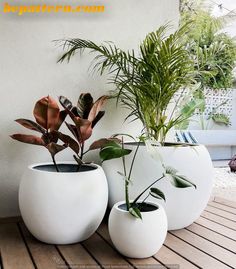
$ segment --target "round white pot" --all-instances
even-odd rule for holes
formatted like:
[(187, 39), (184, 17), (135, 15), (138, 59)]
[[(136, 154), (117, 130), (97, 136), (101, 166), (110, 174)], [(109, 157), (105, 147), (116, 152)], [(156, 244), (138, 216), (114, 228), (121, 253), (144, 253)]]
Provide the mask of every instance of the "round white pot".
[[(24, 222), (31, 233), (38, 239), (44, 242), (52, 244), (69, 244), (82, 241), (91, 236), (96, 230), (100, 224), (104, 216), (106, 210), (108, 197), (108, 191), (106, 178), (102, 168), (94, 164), (83, 166), (83, 171), (77, 172), (75, 165), (66, 163), (59, 164), (60, 170), (65, 172), (56, 173), (51, 163), (39, 164), (29, 166), (22, 178), (19, 190), (19, 203), (20, 209)], [(73, 166), (73, 172), (68, 172), (68, 165), (70, 170)]]
[[(213, 169), (211, 160), (208, 152), (203, 145), (198, 145), (194, 146), (172, 146), (158, 147), (158, 152), (162, 157), (163, 161), (166, 166), (171, 166), (178, 170), (179, 174), (183, 175), (196, 184), (197, 189), (192, 187), (188, 188), (176, 188), (165, 178), (154, 185), (162, 190), (166, 197), (166, 202), (161, 202), (165, 209), (168, 221), (168, 229), (173, 230), (180, 229), (190, 225), (198, 218), (206, 206), (211, 194), (213, 183)], [(147, 151), (145, 146), (141, 145), (136, 158), (131, 179), (133, 182), (130, 187), (130, 196), (133, 200), (146, 187), (157, 179), (162, 176), (163, 170), (161, 162), (153, 159)], [(108, 181), (109, 191), (109, 206), (112, 207), (115, 203), (124, 199), (124, 182), (117, 171), (123, 171), (121, 159), (114, 159), (109, 161), (104, 162), (103, 165)], [(127, 166), (129, 169), (133, 153), (127, 156), (126, 155)], [(128, 145), (134, 151), (136, 146), (132, 145)], [(149, 201), (157, 201), (153, 198), (150, 198)]]
[(109, 233), (112, 241), (117, 250), (123, 255), (132, 258), (146, 258), (151, 256), (158, 252), (163, 244), (166, 237), (167, 231), (167, 220), (165, 212), (162, 206), (152, 203), (148, 202), (148, 205), (152, 207), (152, 211), (142, 212), (142, 220), (138, 219), (134, 217), (127, 211), (121, 206), (125, 206), (124, 201), (115, 204), (112, 209), (109, 217), (109, 221), (108, 225), (109, 229)]

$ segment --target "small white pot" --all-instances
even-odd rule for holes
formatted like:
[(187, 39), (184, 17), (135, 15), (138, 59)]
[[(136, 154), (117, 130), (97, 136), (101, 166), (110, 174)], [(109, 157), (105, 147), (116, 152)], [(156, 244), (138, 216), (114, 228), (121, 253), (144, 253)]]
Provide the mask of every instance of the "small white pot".
[[(206, 206), (210, 197), (212, 189), (214, 176), (212, 163), (207, 149), (202, 145), (194, 146), (168, 146), (158, 147), (158, 151), (162, 159), (163, 163), (167, 166), (171, 166), (178, 170), (179, 174), (183, 175), (196, 184), (197, 189), (192, 187), (188, 188), (176, 188), (165, 178), (155, 184), (154, 187), (160, 188), (164, 193), (166, 198), (166, 202), (160, 201), (166, 211), (168, 222), (168, 229), (171, 230), (181, 229), (193, 223), (199, 217)], [(149, 185), (163, 175), (163, 168), (161, 162), (153, 159), (149, 154), (145, 146), (141, 144), (134, 164), (131, 178), (134, 184), (130, 185), (130, 196), (132, 200)], [(109, 188), (109, 204), (111, 208), (115, 203), (124, 199), (124, 182), (117, 171), (123, 171), (122, 159), (114, 159), (102, 163), (107, 177)], [(127, 147), (133, 150), (132, 154), (126, 156), (127, 170), (130, 166), (136, 146), (135, 144), (128, 144)], [(147, 199), (155, 202), (156, 198)]]
[[(19, 203), (20, 209), (24, 222), (31, 233), (38, 239), (44, 242), (52, 244), (69, 244), (82, 241), (91, 236), (96, 230), (100, 224), (104, 216), (106, 210), (108, 197), (108, 190), (106, 178), (102, 168), (95, 164), (83, 166), (85, 171), (76, 172), (75, 165), (74, 166), (74, 172), (62, 172), (58, 173), (52, 171), (53, 164), (48, 163), (29, 166), (22, 178), (19, 190)], [(74, 165), (62, 162), (59, 166), (64, 167)], [(51, 171), (47, 171), (50, 166)]]
[(164, 210), (161, 205), (148, 202), (149, 205), (155, 207), (155, 210), (146, 212), (142, 212), (142, 220), (138, 219), (134, 217), (126, 210), (119, 207), (125, 204), (124, 200), (115, 204), (112, 209), (109, 217), (109, 221), (108, 225), (109, 229), (109, 233), (112, 241), (117, 250), (123, 255), (132, 258), (146, 258), (151, 256), (158, 252), (163, 244), (166, 237), (167, 231), (167, 218)]

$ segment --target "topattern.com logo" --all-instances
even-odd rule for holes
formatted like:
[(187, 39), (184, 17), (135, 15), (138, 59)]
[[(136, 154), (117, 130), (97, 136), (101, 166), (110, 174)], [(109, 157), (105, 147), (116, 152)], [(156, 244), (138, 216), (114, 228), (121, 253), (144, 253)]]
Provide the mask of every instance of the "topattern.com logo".
[(64, 5), (49, 5), (45, 4), (37, 5), (11, 5), (8, 3), (4, 3), (3, 8), (3, 12), (6, 13), (12, 13), (16, 14), (20, 16), (27, 13), (101, 13), (105, 11), (105, 6), (103, 5), (82, 5), (78, 6)]

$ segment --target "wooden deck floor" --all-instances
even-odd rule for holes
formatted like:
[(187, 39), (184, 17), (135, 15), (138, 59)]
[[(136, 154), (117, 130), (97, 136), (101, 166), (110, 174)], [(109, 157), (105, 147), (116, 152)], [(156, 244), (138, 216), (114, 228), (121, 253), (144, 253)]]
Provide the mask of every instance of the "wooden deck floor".
[(1, 255), (0, 268), (3, 269), (70, 269), (95, 269), (99, 268), (110, 269), (124, 269), (128, 268), (147, 269), (158, 269), (162, 268), (177, 269), (187, 269), (202, 268), (211, 269), (236, 268), (236, 203), (219, 198), (214, 198), (208, 205), (201, 217), (192, 225), (182, 230), (169, 232), (163, 247), (155, 256), (147, 259), (130, 259), (123, 257), (114, 249), (110, 240), (106, 224), (102, 224), (96, 233), (89, 239), (80, 244), (66, 245), (67, 246), (48, 245), (40, 242), (31, 236), (22, 222), (16, 218), (0, 220), (0, 251)]

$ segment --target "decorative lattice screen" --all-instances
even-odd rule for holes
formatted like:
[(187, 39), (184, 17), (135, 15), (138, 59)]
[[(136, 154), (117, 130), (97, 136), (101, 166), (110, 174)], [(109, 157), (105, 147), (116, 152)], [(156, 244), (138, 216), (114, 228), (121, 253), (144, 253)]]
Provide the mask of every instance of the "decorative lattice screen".
[[(222, 89), (214, 90), (210, 89), (206, 89), (205, 88), (204, 93), (206, 104), (206, 108), (204, 114), (205, 118), (207, 118), (215, 109), (215, 113), (222, 113), (226, 115), (231, 119), (233, 110), (233, 90), (231, 89), (224, 90)], [(188, 95), (188, 91), (186, 89), (185, 91), (180, 93), (180, 92), (175, 95), (174, 100), (177, 101), (180, 96), (181, 95), (184, 99), (184, 95)], [(195, 115), (199, 114), (196, 110)]]
[(232, 117), (233, 103), (233, 91), (232, 89), (222, 90), (218, 90), (206, 89), (204, 92), (206, 104), (206, 108), (205, 113), (204, 113), (206, 117), (216, 108), (217, 108), (216, 113), (222, 113), (226, 115), (230, 118)]

